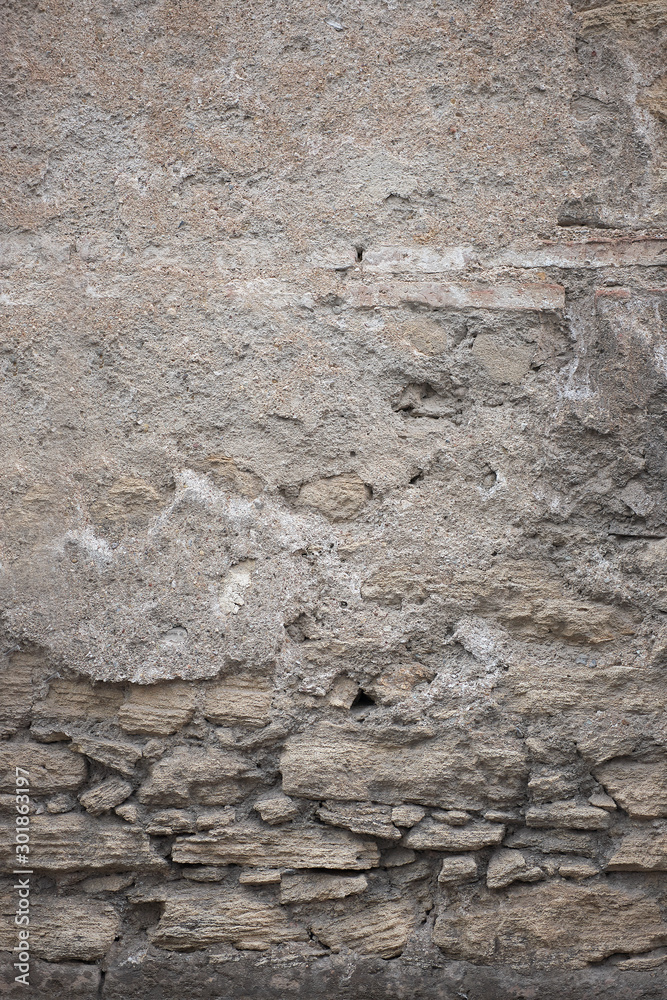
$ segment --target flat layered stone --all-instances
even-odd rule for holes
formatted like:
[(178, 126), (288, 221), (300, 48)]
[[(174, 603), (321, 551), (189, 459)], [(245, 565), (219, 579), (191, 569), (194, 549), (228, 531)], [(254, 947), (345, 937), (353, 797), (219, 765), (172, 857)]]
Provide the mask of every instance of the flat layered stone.
[(203, 706), (203, 713), (206, 719), (218, 725), (231, 726), (242, 726), (250, 728), (261, 728), (270, 722), (273, 691), (262, 678), (236, 678), (212, 682), (205, 687)]
[(661, 824), (657, 827), (652, 825), (630, 831), (624, 836), (612, 855), (607, 865), (607, 871), (667, 871), (667, 824)]
[(30, 794), (47, 794), (52, 792), (77, 790), (85, 780), (87, 775), (87, 764), (82, 758), (65, 747), (50, 746), (33, 743), (11, 743), (0, 744), (0, 792), (14, 792), (16, 788), (16, 766), (29, 771)]
[(258, 779), (256, 769), (250, 766), (246, 758), (233, 751), (197, 746), (181, 746), (159, 760), (153, 765), (149, 776), (137, 793), (138, 800), (147, 805), (187, 806), (194, 802), (204, 805), (230, 805), (242, 800)]
[(214, 890), (202, 886), (195, 889), (167, 892), (160, 899), (164, 904), (164, 911), (156, 928), (149, 932), (150, 941), (159, 948), (178, 951), (204, 948), (217, 943), (229, 943), (240, 949), (263, 951), (276, 944), (307, 940), (307, 933), (304, 927), (291, 920), (278, 903), (270, 903), (255, 896), (252, 891), (240, 888), (233, 890), (221, 888)]
[(438, 877), (438, 882), (442, 884), (456, 884), (468, 882), (476, 879), (478, 875), (478, 863), (476, 858), (472, 855), (449, 856), (443, 860)]
[(318, 818), (328, 825), (345, 828), (355, 833), (366, 834), (388, 840), (400, 840), (401, 832), (391, 823), (392, 807), (359, 802), (344, 803), (332, 801), (326, 802), (317, 811)]
[(461, 908), (442, 909), (434, 926), (433, 941), (450, 958), (484, 964), (492, 961), (527, 969), (552, 966), (557, 963), (566, 968), (583, 968), (618, 953), (630, 954), (647, 951), (663, 944), (667, 928), (657, 901), (637, 889), (616, 888), (605, 884), (576, 885), (571, 882), (547, 882), (528, 887), (515, 887), (509, 894), (479, 891)]
[(82, 897), (71, 897), (67, 899), (38, 900), (31, 914), (30, 935), (31, 945), (36, 956), (51, 962), (71, 960), (90, 962), (103, 959), (120, 933), (121, 925), (119, 914), (114, 907), (106, 903)]
[(366, 955), (372, 955), (387, 959), (399, 956), (406, 946), (415, 921), (415, 914), (413, 908), (403, 903), (389, 902), (366, 907), (355, 913), (340, 917), (326, 917), (313, 921), (310, 925), (310, 929), (322, 943), (336, 953), (344, 949)]
[(505, 835), (505, 827), (501, 825), (479, 822), (470, 823), (464, 827), (453, 827), (427, 817), (405, 834), (401, 842), (403, 846), (419, 850), (472, 851), (499, 844)]
[(611, 820), (608, 811), (589, 805), (582, 805), (568, 801), (560, 801), (544, 805), (530, 807), (526, 810), (525, 821), (527, 826), (537, 828), (566, 828), (580, 830), (603, 830), (609, 828)]
[(483, 809), (493, 805), (511, 805), (523, 800), (527, 770), (523, 751), (518, 743), (486, 737), (467, 737), (457, 733), (425, 740), (406, 742), (404, 735), (393, 735), (391, 729), (376, 735), (364, 733), (350, 726), (323, 723), (288, 741), (281, 759), (284, 791), (306, 798), (373, 802), (394, 805), (409, 803), (442, 807), (446, 809)]
[[(32, 816), (30, 826), (30, 856), (32, 867), (41, 872), (77, 872), (87, 868), (94, 872), (140, 870), (164, 872), (167, 865), (151, 846), (149, 838), (144, 832), (117, 819), (93, 817), (76, 813)], [(4, 823), (0, 833), (0, 862), (6, 866), (13, 862), (13, 829)]]
[(192, 686), (181, 682), (173, 682), (146, 686), (132, 685), (128, 698), (120, 707), (118, 714), (119, 725), (128, 733), (142, 733), (160, 736), (171, 735), (190, 722), (194, 714), (196, 691)]
[(567, 269), (586, 267), (592, 268), (632, 266), (651, 267), (664, 267), (667, 263), (667, 240), (647, 238), (631, 239), (602, 239), (573, 242), (548, 241), (534, 248), (507, 250), (497, 258), (495, 262), (514, 267), (541, 269), (551, 267)]
[(98, 816), (121, 804), (132, 794), (133, 786), (128, 782), (118, 778), (110, 778), (80, 795), (79, 800), (88, 813), (94, 816)]
[(520, 828), (506, 838), (505, 845), (512, 848), (524, 848), (536, 850), (546, 854), (572, 853), (590, 857), (596, 856), (598, 849), (597, 840), (589, 834), (565, 830), (552, 830), (546, 831), (524, 828)]
[(141, 759), (142, 753), (141, 749), (134, 744), (120, 739), (109, 739), (95, 736), (83, 735), (78, 735), (72, 739), (71, 746), (73, 750), (127, 776), (133, 775), (136, 763)]
[(117, 684), (94, 683), (84, 680), (55, 679), (50, 684), (46, 697), (36, 702), (34, 706), (33, 714), (36, 719), (62, 719), (71, 723), (77, 721), (105, 721), (115, 719), (123, 700), (122, 686)]
[(273, 828), (259, 827), (246, 823), (238, 823), (207, 836), (181, 837), (176, 840), (172, 850), (172, 860), (182, 864), (236, 864), (266, 868), (299, 868), (365, 869), (377, 866), (379, 862), (379, 851), (372, 841), (364, 840), (346, 831), (322, 827), (281, 827)]
[(667, 760), (663, 759), (657, 762), (646, 762), (629, 759), (616, 758), (605, 763), (595, 769), (593, 774), (609, 793), (632, 817), (643, 818), (667, 817)]
[(489, 861), (486, 882), (487, 886), (492, 889), (502, 889), (517, 881), (534, 882), (544, 878), (544, 872), (538, 867), (529, 865), (521, 852), (514, 849), (501, 849), (494, 852)]
[(293, 820), (299, 813), (298, 807), (288, 796), (280, 795), (276, 795), (258, 800), (253, 806), (253, 810), (259, 813), (263, 821), (271, 825), (278, 825)]
[(280, 877), (280, 902), (284, 904), (288, 903), (319, 902), (329, 900), (341, 899), (364, 892), (368, 886), (368, 882), (365, 876), (350, 876), (328, 875), (310, 872), (286, 873)]

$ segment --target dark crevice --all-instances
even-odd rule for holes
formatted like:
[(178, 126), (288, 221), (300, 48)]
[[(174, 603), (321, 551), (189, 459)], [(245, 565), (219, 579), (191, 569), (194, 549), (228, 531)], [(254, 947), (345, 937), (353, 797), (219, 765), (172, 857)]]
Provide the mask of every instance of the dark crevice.
[(374, 706), (376, 703), (372, 697), (362, 690), (360, 690), (353, 702), (351, 706), (351, 709)]

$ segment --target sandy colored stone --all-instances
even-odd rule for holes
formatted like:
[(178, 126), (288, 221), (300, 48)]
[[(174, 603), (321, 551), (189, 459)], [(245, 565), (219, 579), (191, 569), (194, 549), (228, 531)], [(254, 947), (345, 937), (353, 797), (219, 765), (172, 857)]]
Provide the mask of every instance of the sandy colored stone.
[(99, 893), (114, 892), (119, 892), (127, 888), (132, 885), (135, 879), (134, 873), (118, 875), (111, 875), (89, 878), (80, 883), (80, 889), (85, 892), (94, 895)]
[(471, 855), (455, 855), (444, 858), (438, 875), (438, 882), (442, 884), (458, 884), (468, 882), (476, 879), (478, 875), (478, 866), (477, 859)]
[(23, 662), (16, 662), (15, 658), (8, 657), (0, 660), (0, 738), (5, 739), (12, 735), (23, 725), (27, 724), (29, 720), (34, 697), (33, 678), (34, 664), (31, 658)]
[(318, 902), (341, 899), (364, 892), (368, 886), (368, 881), (364, 875), (350, 877), (306, 872), (301, 872), (293, 874), (285, 873), (280, 877), (280, 900), (281, 904), (295, 903)]
[[(239, 876), (239, 883), (242, 885), (255, 885), (259, 886), (280, 884), (282, 875), (280, 869), (248, 869), (242, 871)], [(221, 869), (213, 869), (219, 872), (224, 871)]]
[(111, 778), (79, 795), (79, 800), (88, 813), (93, 816), (99, 816), (125, 801), (132, 794), (133, 788), (130, 783), (117, 778)]
[(667, 817), (667, 760), (663, 759), (654, 763), (618, 758), (605, 763), (593, 771), (596, 777), (609, 793), (631, 816), (641, 818)]
[(85, 780), (87, 773), (86, 763), (81, 757), (65, 747), (48, 746), (32, 743), (14, 743), (0, 744), (0, 789), (4, 792), (14, 792), (16, 787), (16, 766), (27, 769), (31, 795), (46, 794), (53, 792), (78, 789)]
[(296, 502), (298, 506), (314, 509), (333, 521), (346, 520), (357, 517), (372, 494), (370, 489), (356, 473), (349, 473), (313, 481), (302, 486)]
[(406, 802), (452, 808), (481, 808), (491, 803), (512, 803), (521, 799), (526, 771), (523, 756), (518, 745), (492, 738), (478, 741), (457, 735), (401, 744), (389, 731), (376, 735), (360, 733), (358, 729), (325, 723), (289, 740), (281, 760), (284, 789), (287, 793), (305, 797), (363, 801), (367, 800), (396, 805)]
[(150, 775), (137, 792), (137, 799), (146, 805), (187, 806), (194, 802), (204, 805), (229, 805), (242, 800), (257, 779), (256, 771), (243, 756), (232, 751), (196, 746), (181, 746), (152, 765)]
[(382, 958), (389, 959), (400, 955), (405, 948), (415, 920), (414, 914), (406, 904), (392, 902), (364, 908), (355, 913), (338, 918), (323, 918), (312, 922), (311, 931), (320, 941), (335, 953), (345, 948), (366, 955), (376, 955)]
[(561, 877), (568, 878), (578, 881), (593, 877), (599, 874), (599, 868), (589, 862), (573, 859), (558, 866), (558, 872)]
[(616, 811), (618, 807), (614, 799), (607, 794), (598, 792), (590, 796), (588, 800), (589, 804), (597, 808), (601, 808), (611, 812)]
[(214, 834), (177, 839), (172, 850), (172, 860), (182, 864), (237, 864), (268, 868), (313, 868), (362, 869), (377, 866), (380, 854), (372, 841), (362, 839), (346, 831), (317, 826), (309, 827), (281, 827), (273, 828), (259, 827), (246, 823), (238, 823), (229, 827), (216, 830)]
[(122, 739), (110, 739), (101, 737), (77, 734), (72, 740), (70, 745), (73, 750), (127, 776), (133, 776), (135, 765), (142, 755), (141, 749), (134, 744)]
[(155, 836), (169, 836), (184, 833), (193, 833), (196, 828), (194, 816), (188, 810), (168, 809), (153, 813), (148, 818), (146, 832)]
[(463, 810), (431, 810), (431, 816), (438, 821), (446, 823), (451, 826), (464, 826), (469, 822), (471, 818), (470, 814)]
[(639, 829), (629, 830), (616, 846), (607, 864), (607, 871), (667, 871), (667, 824), (663, 824), (643, 826)]
[(69, 720), (71, 722), (80, 720), (85, 722), (110, 720), (115, 718), (123, 700), (123, 693), (121, 685), (105, 684), (93, 684), (86, 679), (69, 680), (65, 679), (57, 679), (50, 682), (46, 697), (36, 702), (34, 708), (34, 714), (36, 718)]
[(407, 805), (395, 806), (391, 811), (391, 820), (393, 824), (400, 827), (409, 828), (415, 825), (423, 819), (426, 814), (426, 810), (419, 806)]
[(514, 849), (500, 849), (493, 853), (488, 864), (486, 880), (487, 887), (491, 889), (502, 889), (517, 881), (534, 882), (542, 879), (545, 875), (539, 867), (529, 865), (521, 852)]
[(236, 811), (230, 806), (225, 808), (206, 808), (197, 810), (196, 823), (196, 827), (198, 831), (207, 831), (211, 830), (234, 823), (236, 818)]
[(539, 968), (557, 963), (566, 968), (584, 968), (587, 963), (601, 961), (612, 954), (648, 951), (662, 943), (667, 927), (654, 900), (643, 895), (640, 889), (624, 889), (605, 884), (581, 886), (566, 882), (554, 882), (513, 889), (511, 895), (479, 893), (469, 901), (464, 912), (452, 908), (441, 910), (433, 930), (433, 940), (449, 957), (479, 963), (489, 962), (495, 954), (498, 961), (520, 968)]
[(68, 793), (62, 793), (54, 795), (47, 803), (46, 809), (49, 814), (61, 814), (72, 810), (76, 807), (77, 801), (75, 797)]
[[(164, 872), (166, 863), (152, 848), (148, 837), (143, 831), (112, 818), (94, 818), (86, 814), (69, 813), (62, 815), (32, 816), (30, 826), (31, 861), (37, 871), (47, 873), (91, 871), (108, 872), (130, 870)], [(5, 823), (2, 833), (3, 840), (0, 849), (0, 861), (7, 867), (14, 857), (9, 829)]]
[(357, 834), (366, 834), (388, 840), (400, 840), (401, 832), (392, 824), (392, 811), (390, 807), (360, 802), (325, 802), (317, 811), (318, 818), (328, 825), (346, 828)]
[(307, 936), (305, 929), (290, 919), (277, 903), (268, 903), (254, 896), (251, 891), (241, 889), (212, 892), (203, 887), (197, 891), (183, 890), (167, 894), (163, 912), (157, 927), (149, 932), (152, 943), (158, 947), (170, 950), (187, 950), (222, 943), (233, 944), (236, 948), (264, 951), (276, 944), (305, 940)]
[(270, 722), (271, 712), (272, 690), (261, 679), (243, 678), (230, 678), (225, 680), (214, 682), (206, 686), (204, 697), (203, 712), (208, 720), (219, 725), (236, 726), (246, 726), (250, 728), (259, 728)]
[(427, 817), (403, 836), (401, 845), (418, 850), (439, 850), (457, 852), (472, 850), (479, 850), (485, 847), (498, 844), (504, 839), (505, 829), (504, 825), (476, 822), (471, 823), (464, 827), (453, 827)]
[[(144, 1000), (206, 996), (215, 988), (237, 997), (511, 997), (657, 1000), (665, 975), (652, 906), (663, 906), (662, 862), (667, 634), (667, 511), (665, 441), (667, 399), (664, 0), (442, 6), (428, 1), (330, 5), (280, 0), (267, 4), (31, 3), (3, 5), (5, 90), (0, 151), (0, 414), (0, 748), (37, 744), (78, 755), (89, 776), (75, 787), (33, 794), (34, 857), (76, 869), (39, 871), (36, 899), (76, 904), (81, 880), (132, 876), (147, 893), (108, 888), (99, 901), (118, 909), (122, 931), (102, 957), (33, 962), (30, 993), (48, 998)], [(276, 874), (367, 879), (360, 895), (298, 903), (299, 930), (286, 930)], [(384, 832), (431, 829), (435, 809), (443, 831), (463, 837), (486, 823), (507, 829), (503, 842), (468, 850), (392, 847)], [(198, 831), (235, 847), (238, 861), (179, 864), (157, 858), (193, 820)], [(551, 880), (489, 889), (484, 880), (491, 857), (515, 849)], [(77, 800), (114, 774), (147, 799), (93, 818)], [(436, 955), (429, 939), (439, 906), (455, 916), (464, 959)], [(464, 855), (471, 881), (436, 884), (439, 868)], [(285, 791), (299, 811), (282, 825), (288, 806), (252, 807)], [(609, 769), (608, 803), (592, 794), (600, 767)], [(317, 810), (358, 826), (365, 834), (324, 823)], [(0, 989), (13, 996), (11, 964), (2, 962)], [(200, 849), (199, 837), (182, 833), (176, 851)], [(14, 826), (6, 801), (5, 862)], [(563, 813), (562, 802), (609, 814)], [(369, 805), (371, 813), (343, 816), (349, 803)], [(471, 815), (461, 827), (445, 822), (456, 811)], [(239, 826), (274, 839), (247, 841)], [(178, 911), (177, 884), (191, 893)]]
[(118, 716), (119, 725), (128, 733), (144, 733), (159, 736), (166, 736), (176, 732), (189, 722), (194, 714), (196, 691), (192, 686), (178, 682), (146, 686), (133, 685), (130, 689), (128, 697), (119, 709)]
[(546, 854), (570, 853), (593, 857), (598, 853), (598, 847), (596, 839), (588, 833), (560, 829), (550, 830), (520, 828), (507, 836), (505, 842), (508, 847), (533, 849)]
[(240, 468), (234, 460), (228, 456), (212, 454), (201, 462), (192, 465), (212, 474), (214, 481), (227, 488), (235, 491), (248, 498), (254, 498), (262, 492), (263, 485), (261, 479), (250, 471)]
[(83, 897), (71, 897), (65, 900), (55, 899), (46, 902), (38, 899), (31, 925), (31, 942), (36, 956), (52, 962), (71, 960), (89, 962), (103, 959), (120, 933), (120, 917), (115, 908), (108, 904), (87, 899)]
[(367, 685), (368, 692), (379, 704), (386, 705), (394, 704), (408, 697), (416, 686), (433, 680), (435, 673), (432, 669), (417, 662), (394, 665), (387, 671)]
[(295, 818), (298, 814), (298, 808), (294, 802), (287, 796), (281, 795), (276, 795), (258, 800), (253, 806), (253, 810), (259, 813), (263, 821), (271, 825), (275, 825), (287, 822)]
[(567, 828), (579, 830), (600, 830), (608, 828), (610, 824), (610, 817), (608, 811), (589, 805), (583, 805), (569, 801), (561, 801), (538, 806), (531, 806), (526, 810), (525, 819), (527, 826), (537, 828)]

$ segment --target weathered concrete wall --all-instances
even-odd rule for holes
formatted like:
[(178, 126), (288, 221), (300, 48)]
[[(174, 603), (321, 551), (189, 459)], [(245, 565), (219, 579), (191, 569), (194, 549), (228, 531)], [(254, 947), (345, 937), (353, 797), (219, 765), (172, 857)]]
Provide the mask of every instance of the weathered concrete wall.
[(667, 726), (664, 713), (667, 660), (667, 282), (665, 1), (600, 3), (294, 2), (6, 2), (1, 10), (3, 59), (0, 282), (2, 419), (0, 597), (3, 646), (0, 680), (1, 859), (0, 996), (26, 995), (13, 981), (15, 765), (30, 770), (33, 885), (31, 995), (103, 1000), (342, 998), (452, 1000), (661, 1000), (667, 993)]

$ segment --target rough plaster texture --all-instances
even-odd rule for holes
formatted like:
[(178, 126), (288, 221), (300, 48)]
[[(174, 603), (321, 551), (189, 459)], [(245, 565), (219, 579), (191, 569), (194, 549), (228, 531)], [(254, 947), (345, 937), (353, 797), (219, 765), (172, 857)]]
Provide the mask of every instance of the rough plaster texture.
[[(15, 763), (32, 771), (34, 894), (32, 996), (107, 1000), (340, 998), (454, 1000), (663, 1000), (667, 992), (667, 733), (664, 714), (667, 659), (667, 290), (665, 2), (300, 2), (9, 0), (2, 6), (1, 329), (0, 598), (3, 646), (0, 697), (3, 866), (11, 866)], [(2, 882), (0, 996), (24, 996), (11, 977), (14, 900), (9, 877)]]

